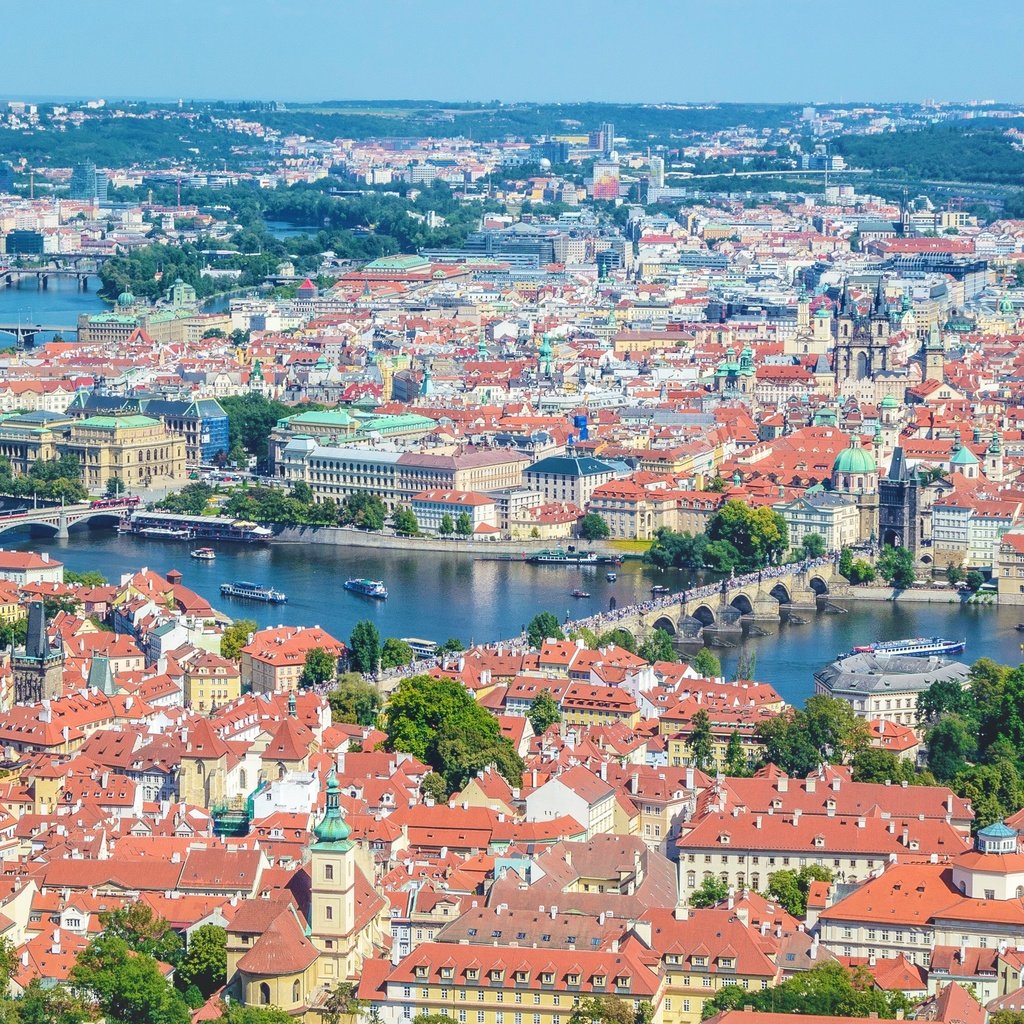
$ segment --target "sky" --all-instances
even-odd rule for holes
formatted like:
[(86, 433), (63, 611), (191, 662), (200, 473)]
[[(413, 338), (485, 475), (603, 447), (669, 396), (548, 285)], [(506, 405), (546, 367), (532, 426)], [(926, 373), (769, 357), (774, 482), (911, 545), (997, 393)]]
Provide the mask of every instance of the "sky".
[(995, 100), (1024, 101), (1024, 78), (1018, 72), (1024, 29), (1019, 0), (669, 0), (166, 0), (46, 0), (5, 5), (0, 26), (7, 45), (0, 66), (0, 96), (7, 98), (66, 98), (259, 99), (292, 102), (337, 99), (394, 99), (667, 102), (706, 101)]

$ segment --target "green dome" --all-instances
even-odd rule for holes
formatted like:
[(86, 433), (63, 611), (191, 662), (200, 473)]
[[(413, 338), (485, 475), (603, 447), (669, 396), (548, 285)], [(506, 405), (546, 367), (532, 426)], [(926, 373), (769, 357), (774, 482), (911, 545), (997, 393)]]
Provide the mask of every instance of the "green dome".
[(124, 307), (134, 305), (135, 301), (135, 297), (128, 289), (118, 295), (117, 302), (118, 305)]
[(817, 318), (824, 319), (828, 319), (832, 316), (828, 309), (824, 306), (821, 306), (815, 311), (814, 316)]
[(346, 843), (351, 833), (351, 829), (341, 816), (340, 805), (340, 786), (336, 774), (332, 769), (328, 780), (325, 816), (314, 828), (314, 834), (318, 843)]
[(833, 467), (833, 472), (841, 474), (870, 474), (877, 472), (877, 466), (873, 456), (868, 450), (855, 445), (845, 449), (839, 453)]
[(885, 409), (896, 408), (898, 405), (897, 401), (892, 394), (888, 394), (881, 400), (880, 407)]
[(952, 456), (950, 462), (951, 466), (964, 466), (977, 465), (979, 460), (968, 446), (961, 446)]

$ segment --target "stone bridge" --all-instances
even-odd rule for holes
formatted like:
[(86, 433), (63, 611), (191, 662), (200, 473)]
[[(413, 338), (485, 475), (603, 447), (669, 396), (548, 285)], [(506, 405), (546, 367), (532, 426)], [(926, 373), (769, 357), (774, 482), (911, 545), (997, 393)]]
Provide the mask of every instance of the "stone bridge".
[(639, 639), (658, 628), (681, 640), (689, 634), (697, 639), (702, 629), (739, 628), (743, 622), (778, 621), (782, 610), (816, 612), (820, 599), (841, 598), (850, 586), (831, 559), (818, 559), (788, 567), (778, 567), (678, 593), (655, 598), (640, 604), (613, 609), (588, 618), (568, 623), (566, 628), (586, 626), (599, 633), (612, 628), (623, 628)]
[(69, 528), (86, 522), (96, 522), (105, 525), (115, 524), (131, 511), (130, 507), (113, 506), (99, 507), (86, 503), (72, 505), (40, 507), (29, 509), (22, 512), (6, 513), (0, 512), (0, 534), (18, 528), (29, 528), (34, 532), (51, 532), (58, 539), (67, 539)]

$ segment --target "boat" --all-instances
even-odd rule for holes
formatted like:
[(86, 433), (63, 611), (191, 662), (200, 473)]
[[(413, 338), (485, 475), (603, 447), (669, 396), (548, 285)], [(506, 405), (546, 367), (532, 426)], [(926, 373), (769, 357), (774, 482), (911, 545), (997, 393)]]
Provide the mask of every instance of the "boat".
[(666, 595), (670, 593), (670, 589), (668, 586), (656, 584), (651, 587), (651, 593), (654, 595)]
[(202, 548), (193, 549), (190, 553), (190, 557), (198, 560), (209, 561), (215, 560), (216, 554), (212, 548), (206, 547), (200, 547)]
[(187, 529), (170, 528), (162, 527), (146, 527), (136, 531), (140, 536), (156, 538), (182, 540), (191, 539), (192, 535), (191, 531)]
[(1015, 628), (1018, 631), (1024, 632), (1024, 623), (1018, 623)]
[(609, 582), (615, 582), (617, 579), (617, 573), (613, 572), (607, 572), (606, 575), (606, 580)]
[(588, 598), (591, 596), (589, 592), (584, 591), (580, 589), (576, 589), (571, 592), (571, 596), (575, 598)]
[(400, 639), (408, 644), (417, 658), (429, 658), (435, 656), (437, 652), (438, 644), (433, 641), (421, 638), (413, 637), (404, 637)]
[(220, 589), (222, 595), (243, 599), (259, 601), (266, 603), (287, 603), (287, 597), (284, 593), (263, 585), (245, 581), (223, 582)]
[(952, 640), (939, 637), (919, 637), (892, 641), (880, 642), (854, 647), (849, 654), (866, 654), (899, 655), (918, 657), (926, 657), (936, 655), (950, 655), (962, 653), (966, 646), (966, 640)]
[(388, 592), (383, 581), (377, 581), (368, 579), (350, 578), (343, 583), (346, 589), (370, 598), (385, 599), (388, 597)]
[(546, 565), (597, 565), (598, 557), (593, 551), (580, 551), (573, 548), (565, 549), (558, 548), (556, 549), (542, 549), (528, 556), (526, 560), (529, 564)]

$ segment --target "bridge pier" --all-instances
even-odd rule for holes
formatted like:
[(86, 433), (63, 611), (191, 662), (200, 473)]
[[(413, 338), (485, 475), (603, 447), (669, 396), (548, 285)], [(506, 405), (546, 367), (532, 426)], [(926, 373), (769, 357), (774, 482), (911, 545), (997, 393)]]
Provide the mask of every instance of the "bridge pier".
[(767, 594), (760, 594), (755, 601), (751, 602), (753, 611), (749, 618), (753, 621), (767, 621), (778, 622), (780, 618), (779, 603), (774, 598)]
[(811, 588), (806, 588), (798, 589), (794, 588), (791, 592), (791, 601), (788, 607), (794, 610), (805, 611), (816, 611), (817, 607), (817, 595)]
[(66, 540), (69, 538), (67, 517), (65, 513), (62, 511), (58, 519), (58, 524), (55, 538), (59, 540)]

